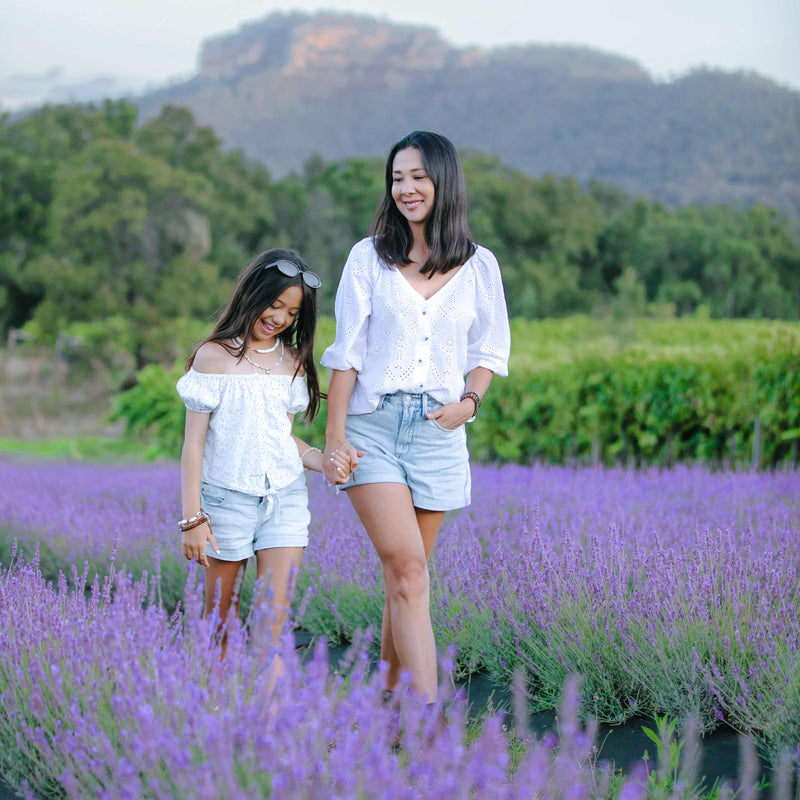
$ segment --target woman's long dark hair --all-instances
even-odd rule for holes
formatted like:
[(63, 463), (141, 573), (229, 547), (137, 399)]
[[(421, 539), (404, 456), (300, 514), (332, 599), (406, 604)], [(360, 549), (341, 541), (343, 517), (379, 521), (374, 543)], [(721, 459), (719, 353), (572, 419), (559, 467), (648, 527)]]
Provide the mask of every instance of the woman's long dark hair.
[[(186, 363), (186, 371), (192, 366), (198, 349), (205, 343), (216, 342), (239, 360), (243, 359), (251, 329), (264, 311), (290, 286), (300, 286), (303, 296), (300, 312), (290, 326), (278, 336), (284, 345), (296, 348), (299, 354), (298, 364), (294, 374), (295, 379), (300, 369), (304, 367), (309, 393), (309, 404), (302, 418), (311, 421), (318, 413), (321, 400), (327, 396), (320, 391), (318, 375), (313, 355), (317, 313), (317, 292), (306, 284), (299, 273), (292, 277), (286, 276), (278, 268), (265, 269), (266, 266), (280, 260), (287, 260), (295, 264), (302, 271), (309, 271), (310, 267), (295, 250), (273, 248), (260, 254), (240, 273), (231, 297), (220, 313), (212, 332), (196, 346)], [(243, 341), (239, 348), (227, 342), (237, 337)]]
[(425, 236), (430, 255), (420, 270), (430, 278), (437, 272), (444, 273), (465, 263), (474, 253), (475, 247), (467, 218), (468, 205), (466, 183), (460, 159), (454, 145), (442, 135), (426, 131), (415, 131), (406, 135), (393, 146), (387, 159), (385, 170), (385, 192), (372, 221), (370, 232), (375, 239), (376, 252), (384, 262), (394, 265), (408, 263), (413, 240), (408, 221), (400, 212), (392, 196), (394, 158), (399, 151), (414, 147), (420, 152), (423, 164), (434, 186), (434, 199), (432, 208), (425, 221)]

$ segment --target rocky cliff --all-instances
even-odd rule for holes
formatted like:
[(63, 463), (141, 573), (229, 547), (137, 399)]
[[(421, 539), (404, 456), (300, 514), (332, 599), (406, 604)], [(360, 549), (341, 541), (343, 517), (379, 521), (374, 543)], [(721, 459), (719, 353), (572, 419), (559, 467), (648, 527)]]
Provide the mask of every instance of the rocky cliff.
[(276, 176), (299, 169), (313, 153), (326, 159), (383, 155), (391, 143), (413, 128), (427, 128), (446, 133), (462, 150), (471, 148), (498, 155), (507, 163), (535, 175), (550, 172), (606, 181), (632, 193), (648, 195), (671, 204), (702, 202), (766, 203), (800, 214), (800, 94), (751, 74), (697, 71), (671, 83), (656, 83), (637, 63), (625, 58), (578, 47), (536, 45), (489, 49), (452, 47), (432, 29), (349, 15), (275, 14), (207, 42), (200, 53), (198, 74), (191, 80), (140, 98), (139, 105), (145, 119), (167, 104), (187, 106), (201, 123), (213, 127), (228, 148), (238, 148), (268, 165)]

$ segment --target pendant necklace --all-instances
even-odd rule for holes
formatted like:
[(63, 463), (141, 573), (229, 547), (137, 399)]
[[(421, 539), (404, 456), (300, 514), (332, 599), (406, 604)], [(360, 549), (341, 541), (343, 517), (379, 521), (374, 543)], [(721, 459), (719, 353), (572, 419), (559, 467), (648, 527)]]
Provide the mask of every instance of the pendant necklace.
[[(267, 349), (259, 349), (252, 346), (248, 344), (248, 348), (259, 354), (267, 354), (275, 351), (280, 343), (280, 340), (276, 337), (275, 344), (271, 347)], [(237, 347), (241, 347), (242, 343), (242, 339), (239, 337), (234, 337), (233, 340), (234, 343)]]
[[(280, 356), (274, 364), (268, 367), (263, 366), (250, 359), (246, 352), (244, 353), (244, 357), (247, 362), (263, 371), (267, 374), (269, 374), (283, 361), (285, 349), (282, 342), (278, 342), (281, 344), (281, 349)], [(261, 352), (260, 350), (255, 352)]]

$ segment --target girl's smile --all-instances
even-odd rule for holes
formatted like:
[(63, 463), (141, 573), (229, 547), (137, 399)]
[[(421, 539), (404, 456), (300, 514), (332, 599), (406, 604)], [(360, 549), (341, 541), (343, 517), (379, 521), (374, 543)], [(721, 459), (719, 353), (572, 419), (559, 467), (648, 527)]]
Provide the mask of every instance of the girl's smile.
[(300, 312), (303, 299), (303, 289), (299, 286), (289, 286), (269, 307), (265, 309), (253, 325), (250, 335), (249, 344), (254, 347), (262, 347), (272, 344), (277, 336), (292, 325)]

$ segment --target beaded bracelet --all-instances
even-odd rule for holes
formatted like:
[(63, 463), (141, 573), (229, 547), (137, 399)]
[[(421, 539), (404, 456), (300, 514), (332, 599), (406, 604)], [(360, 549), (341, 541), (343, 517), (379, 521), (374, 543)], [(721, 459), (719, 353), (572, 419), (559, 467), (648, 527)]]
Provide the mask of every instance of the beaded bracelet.
[(210, 522), (210, 519), (204, 511), (201, 508), (199, 512), (191, 517), (178, 521), (178, 527), (181, 532), (185, 532), (193, 529), (206, 522)]
[(477, 414), (481, 405), (481, 397), (475, 391), (469, 391), (462, 394), (460, 398), (460, 402), (467, 398), (472, 399), (474, 403), (475, 407), (473, 417), (477, 416)]

